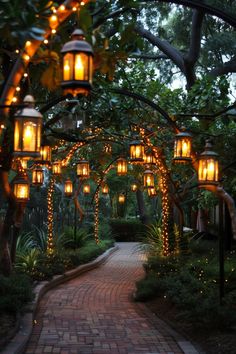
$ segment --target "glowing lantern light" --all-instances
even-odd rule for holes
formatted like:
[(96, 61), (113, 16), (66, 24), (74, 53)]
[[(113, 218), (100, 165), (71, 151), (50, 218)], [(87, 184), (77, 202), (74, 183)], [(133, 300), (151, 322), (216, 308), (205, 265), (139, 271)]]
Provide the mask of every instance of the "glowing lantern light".
[(30, 186), (27, 175), (23, 173), (18, 173), (14, 179), (13, 182), (13, 188), (14, 194), (16, 198), (17, 202), (23, 203), (28, 201), (29, 199)]
[(73, 192), (73, 185), (72, 181), (68, 178), (65, 182), (64, 187), (64, 193), (66, 197), (68, 197), (72, 196)]
[(90, 172), (89, 162), (85, 160), (82, 160), (77, 163), (77, 176), (82, 179), (84, 179), (89, 178)]
[(130, 143), (130, 161), (133, 163), (143, 163), (144, 159), (144, 145), (141, 141), (137, 140), (135, 140)]
[(150, 170), (146, 170), (145, 172), (144, 170), (143, 179), (143, 184), (145, 188), (154, 188), (154, 175), (152, 171)]
[(21, 159), (20, 160), (21, 166), (23, 169), (27, 169), (28, 166), (27, 165), (29, 159), (27, 158), (23, 158)]
[(136, 183), (132, 183), (131, 186), (131, 190), (132, 192), (136, 192), (138, 188), (138, 187)]
[(108, 186), (105, 184), (104, 186), (103, 184), (102, 190), (102, 194), (106, 195), (107, 193), (108, 195), (109, 190)]
[(83, 30), (77, 29), (72, 34), (72, 40), (66, 43), (63, 47), (61, 51), (63, 54), (63, 80), (61, 84), (65, 94), (71, 93), (74, 97), (78, 94), (82, 94), (87, 95), (92, 87), (93, 61), (93, 52), (92, 48), (89, 43), (85, 41)]
[(157, 191), (155, 187), (151, 188), (148, 188), (148, 196), (151, 197), (156, 197), (157, 195)]
[(122, 204), (125, 202), (125, 195), (123, 194), (119, 194), (118, 198), (118, 202)]
[(184, 163), (191, 162), (192, 139), (192, 135), (187, 132), (183, 131), (177, 134), (176, 133), (174, 148), (174, 162), (179, 163)]
[(144, 153), (143, 159), (144, 163), (145, 164), (154, 165), (156, 161), (155, 162), (155, 158), (153, 154), (151, 153), (153, 152), (147, 152), (149, 153)]
[(124, 158), (119, 158), (117, 161), (117, 174), (118, 176), (122, 176), (127, 174), (127, 160)]
[(85, 194), (89, 194), (90, 192), (90, 185), (88, 184), (84, 184), (83, 187), (83, 193)]
[(41, 164), (46, 164), (44, 165), (50, 164), (51, 160), (51, 158), (52, 150), (50, 145), (46, 138), (45, 137), (42, 139), (42, 143), (40, 149), (40, 156), (39, 160)]
[(61, 162), (59, 161), (55, 161), (52, 165), (52, 171), (53, 175), (58, 176), (62, 175), (61, 174)]
[(49, 25), (51, 29), (55, 30), (57, 27), (59, 22), (58, 19), (57, 15), (54, 14), (50, 16), (49, 21)]
[(21, 110), (16, 113), (14, 120), (14, 156), (22, 157), (26, 157), (37, 158), (40, 156), (41, 135), (42, 121), (42, 116), (34, 107), (35, 100), (32, 95), (27, 95), (24, 99), (24, 103), (28, 106)]
[(204, 152), (200, 154), (198, 169), (198, 180), (199, 184), (208, 185), (214, 185), (218, 184), (219, 178), (219, 169), (218, 154), (211, 150), (212, 146), (211, 142), (207, 139)]
[(44, 178), (44, 174), (42, 168), (39, 166), (37, 166), (37, 167), (33, 169), (32, 174), (32, 185), (39, 186), (41, 186), (43, 184)]

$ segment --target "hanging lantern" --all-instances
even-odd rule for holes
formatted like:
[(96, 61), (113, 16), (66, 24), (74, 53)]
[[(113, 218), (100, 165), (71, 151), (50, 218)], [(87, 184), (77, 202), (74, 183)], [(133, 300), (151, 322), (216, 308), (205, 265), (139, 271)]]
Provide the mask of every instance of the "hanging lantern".
[(125, 202), (125, 195), (123, 194), (119, 194), (118, 198), (118, 202), (122, 204)]
[(117, 159), (117, 174), (118, 176), (122, 176), (127, 174), (127, 160), (124, 158), (121, 158)]
[(44, 179), (44, 175), (42, 167), (38, 166), (37, 167), (33, 169), (32, 174), (32, 185), (39, 186), (41, 186), (43, 183)]
[(43, 137), (42, 139), (42, 143), (40, 149), (40, 156), (39, 161), (40, 163), (45, 165), (50, 164), (51, 160), (52, 149), (51, 148), (50, 144), (46, 138), (47, 137)]
[(156, 161), (155, 162), (155, 158), (152, 152), (146, 152), (145, 154), (144, 152), (143, 160), (144, 164), (155, 165)]
[(192, 135), (187, 132), (183, 131), (175, 135), (174, 154), (174, 162), (179, 163), (184, 163), (191, 162), (192, 139)]
[(157, 195), (157, 191), (155, 187), (151, 188), (148, 188), (147, 192), (148, 190), (148, 196), (151, 197), (156, 197)]
[(53, 175), (60, 176), (61, 174), (61, 162), (59, 161), (55, 161), (54, 163), (53, 161), (52, 167), (52, 171)]
[(1, 147), (4, 133), (5, 127), (6, 126), (2, 123), (0, 123), (0, 153), (1, 151)]
[(212, 146), (211, 141), (207, 139), (204, 152), (200, 154), (198, 169), (198, 180), (199, 184), (208, 185), (214, 185), (218, 184), (219, 178), (218, 174), (219, 174), (218, 154), (211, 150)]
[(72, 40), (63, 45), (61, 52), (63, 55), (63, 79), (61, 85), (64, 91), (64, 94), (72, 94), (74, 97), (78, 94), (82, 94), (87, 95), (92, 87), (93, 63), (93, 52), (92, 48), (89, 43), (85, 41), (83, 30), (77, 29), (72, 34)]
[(16, 113), (14, 120), (14, 149), (13, 156), (36, 158), (40, 156), (41, 135), (42, 121), (42, 115), (34, 107), (35, 100), (32, 95), (27, 95), (24, 99), (24, 104), (28, 105), (21, 110)]
[(65, 182), (64, 187), (64, 193), (66, 197), (68, 197), (72, 196), (73, 192), (73, 185), (72, 181), (68, 178)]
[(102, 186), (102, 194), (107, 195), (109, 191), (109, 189), (107, 185), (106, 184)]
[(85, 194), (89, 194), (90, 192), (90, 185), (88, 184), (84, 184), (83, 187), (83, 193)]
[(150, 170), (146, 170), (145, 172), (144, 170), (143, 179), (143, 183), (145, 188), (154, 188), (154, 175), (152, 171)]
[(85, 160), (82, 160), (77, 163), (77, 176), (82, 179), (84, 179), (89, 178), (90, 172), (89, 162)]
[(20, 160), (21, 166), (23, 169), (27, 169), (28, 166), (27, 165), (29, 159), (27, 158), (21, 158)]
[(144, 160), (144, 144), (139, 140), (135, 140), (130, 143), (130, 161), (133, 163), (142, 163)]
[(13, 182), (13, 188), (14, 194), (16, 198), (17, 202), (23, 203), (28, 201), (29, 199), (30, 186), (27, 175), (23, 173), (18, 173), (14, 179)]
[(131, 186), (131, 190), (132, 192), (136, 192), (138, 188), (138, 187), (136, 183), (132, 183)]

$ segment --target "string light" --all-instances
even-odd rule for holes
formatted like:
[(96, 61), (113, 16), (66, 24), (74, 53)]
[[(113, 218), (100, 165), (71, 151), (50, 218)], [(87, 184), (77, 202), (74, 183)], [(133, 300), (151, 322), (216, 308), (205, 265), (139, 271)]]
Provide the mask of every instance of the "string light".
[(95, 194), (94, 201), (95, 199), (95, 205), (94, 222), (94, 235), (96, 244), (99, 244), (100, 240), (99, 242), (99, 188), (98, 188)]
[(55, 178), (53, 175), (50, 180), (48, 189), (47, 198), (47, 225), (48, 229), (47, 242), (47, 253), (50, 255), (52, 255), (54, 250), (53, 249), (53, 196), (54, 188)]

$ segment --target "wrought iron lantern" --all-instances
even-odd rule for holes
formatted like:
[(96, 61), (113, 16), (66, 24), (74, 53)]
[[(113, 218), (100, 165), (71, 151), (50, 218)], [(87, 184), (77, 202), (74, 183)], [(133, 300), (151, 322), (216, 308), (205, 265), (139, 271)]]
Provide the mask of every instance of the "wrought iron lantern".
[(42, 122), (42, 117), (41, 113), (37, 111), (34, 107), (35, 100), (32, 95), (27, 95), (24, 99), (23, 103), (27, 106), (16, 113), (14, 120), (14, 156), (21, 157), (25, 157), (36, 158), (40, 157), (41, 134)]
[(122, 204), (125, 202), (125, 195), (122, 193), (123, 194), (119, 194), (118, 198), (118, 202)]
[(52, 171), (53, 175), (58, 176), (62, 175), (61, 174), (61, 168), (62, 166), (60, 161), (55, 161), (54, 163), (53, 161), (52, 167)]
[(86, 194), (90, 194), (90, 185), (88, 184), (84, 184), (83, 187), (83, 193)]
[(124, 158), (121, 158), (117, 159), (117, 174), (118, 176), (122, 176), (127, 174), (127, 160)]
[(183, 131), (175, 135), (174, 154), (174, 162), (179, 163), (184, 163), (191, 162), (192, 144), (192, 136), (190, 133)]
[(148, 188), (147, 192), (148, 190), (148, 196), (151, 197), (156, 197), (157, 195), (157, 190), (154, 186), (153, 188)]
[(139, 140), (135, 140), (130, 143), (130, 161), (133, 163), (143, 163), (144, 161), (144, 144)]
[(212, 150), (212, 145), (210, 141), (211, 140), (207, 140), (205, 146), (205, 148), (204, 152), (200, 154), (198, 168), (198, 181), (200, 185), (217, 185), (219, 180), (219, 169), (218, 154), (213, 151)]
[(80, 160), (79, 162), (78, 160), (77, 167), (77, 176), (82, 179), (84, 179), (89, 178), (90, 172), (89, 162), (85, 160)]
[(132, 183), (131, 186), (131, 190), (132, 192), (136, 192), (138, 188), (138, 187), (136, 183)]
[(37, 166), (33, 169), (32, 174), (32, 185), (39, 186), (41, 186), (43, 183), (44, 179), (44, 175), (43, 170), (41, 166)]
[(68, 178), (68, 180), (67, 178), (64, 184), (64, 193), (66, 197), (68, 197), (72, 196), (73, 192), (73, 185), (72, 181)]
[(155, 158), (152, 152), (145, 152), (143, 157), (144, 163), (145, 164), (151, 165), (155, 165)]
[(85, 41), (84, 33), (81, 29), (76, 29), (72, 34), (72, 40), (63, 45), (61, 52), (63, 55), (63, 79), (61, 85), (63, 89), (65, 94), (71, 94), (75, 96), (79, 94), (87, 95), (92, 87), (93, 65), (93, 51), (91, 45)]
[(42, 139), (42, 143), (40, 149), (40, 155), (39, 162), (42, 164), (47, 165), (51, 163), (51, 161), (52, 149), (50, 144), (46, 138), (44, 136)]
[(154, 175), (152, 171), (150, 170), (145, 170), (143, 174), (143, 184), (145, 188), (154, 188)]
[(108, 185), (106, 184), (105, 183), (102, 187), (102, 194), (107, 195), (109, 191)]
[(22, 203), (24, 203), (28, 201), (29, 199), (30, 186), (29, 182), (28, 177), (25, 173), (21, 173), (19, 172), (16, 176), (13, 181), (13, 191), (16, 198), (17, 202)]

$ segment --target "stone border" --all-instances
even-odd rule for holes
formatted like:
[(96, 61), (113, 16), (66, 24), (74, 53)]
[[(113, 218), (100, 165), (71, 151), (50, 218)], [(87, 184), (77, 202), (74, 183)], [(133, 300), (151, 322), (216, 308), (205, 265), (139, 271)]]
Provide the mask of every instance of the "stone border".
[(34, 317), (38, 307), (40, 301), (44, 294), (49, 290), (61, 284), (78, 276), (83, 273), (93, 269), (99, 266), (107, 260), (109, 256), (119, 248), (116, 244), (115, 246), (109, 249), (99, 256), (94, 260), (88, 263), (81, 265), (74, 269), (68, 271), (61, 275), (57, 275), (53, 277), (51, 281), (43, 281), (38, 284), (34, 289), (35, 298), (34, 298), (33, 302), (29, 304), (26, 311), (27, 311), (21, 319), (20, 322), (19, 330), (6, 346), (0, 354), (23, 354), (28, 341), (31, 335), (33, 328), (33, 323)]

